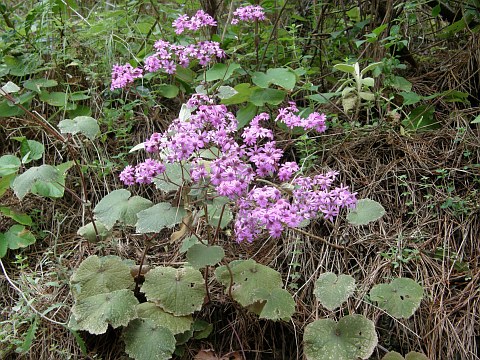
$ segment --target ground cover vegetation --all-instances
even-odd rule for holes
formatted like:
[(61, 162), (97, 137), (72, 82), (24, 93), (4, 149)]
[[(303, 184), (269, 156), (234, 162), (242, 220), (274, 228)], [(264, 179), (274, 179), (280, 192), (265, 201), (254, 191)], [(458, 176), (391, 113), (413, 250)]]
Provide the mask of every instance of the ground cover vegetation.
[(449, 1), (347, 1), (271, 0), (246, 2), (227, 0), (127, 1), (26, 0), (0, 2), (0, 142), (0, 257), (1, 277), (0, 358), (5, 359), (389, 359), (479, 359), (479, 328), (480, 127), (480, 4), (477, 0)]

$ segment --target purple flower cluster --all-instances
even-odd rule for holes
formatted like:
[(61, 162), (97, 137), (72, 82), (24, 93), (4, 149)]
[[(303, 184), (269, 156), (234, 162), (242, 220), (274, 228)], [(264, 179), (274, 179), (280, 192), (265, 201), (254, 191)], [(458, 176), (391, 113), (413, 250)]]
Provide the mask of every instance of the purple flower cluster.
[(133, 68), (130, 64), (126, 63), (128, 64), (122, 65), (115, 64), (112, 69), (112, 77), (111, 90), (118, 88), (123, 88), (127, 85), (134, 82), (134, 79), (139, 78), (143, 76), (141, 68)]
[[(242, 132), (243, 144), (239, 144), (236, 139), (238, 124), (237, 120), (225, 105), (216, 105), (212, 99), (205, 95), (195, 94), (187, 103), (191, 111), (190, 115), (174, 120), (163, 134), (155, 133), (143, 143), (147, 153), (156, 154), (166, 162), (171, 163), (187, 161), (191, 164), (190, 175), (193, 182), (201, 185), (217, 196), (224, 196), (236, 202), (238, 210), (235, 223), (235, 233), (238, 241), (252, 241), (265, 230), (273, 237), (279, 237), (286, 227), (297, 227), (302, 221), (316, 218), (321, 214), (330, 221), (337, 216), (342, 208), (356, 206), (356, 193), (351, 193), (347, 187), (332, 187), (338, 172), (330, 172), (312, 177), (292, 177), (300, 170), (296, 162), (280, 163), (284, 151), (276, 147), (272, 130), (262, 126), (263, 122), (269, 120), (269, 115), (265, 113), (258, 114)], [(150, 183), (154, 177), (166, 171), (163, 163), (150, 159), (134, 167), (128, 165), (120, 175), (121, 181), (128, 185)], [(296, 126), (303, 125), (308, 128), (324, 131), (324, 115), (317, 115), (310, 120), (300, 118), (292, 113), (299, 111), (293, 103), (281, 110), (276, 120), (290, 122), (295, 121)], [(268, 186), (251, 188), (256, 179), (277, 177), (281, 182), (290, 181), (293, 191), (283, 193), (278, 189)]]
[(182, 34), (185, 30), (196, 31), (203, 27), (212, 27), (217, 26), (217, 22), (213, 18), (213, 17), (206, 13), (202, 10), (198, 10), (195, 15), (190, 18), (187, 15), (183, 15), (177, 18), (172, 24), (175, 29), (176, 34)]
[(234, 25), (239, 23), (239, 21), (249, 22), (258, 21), (262, 21), (266, 19), (264, 10), (261, 6), (255, 5), (250, 5), (242, 7), (236, 9), (233, 14), (233, 18), (231, 22)]
[(295, 127), (301, 127), (306, 130), (313, 129), (318, 132), (325, 132), (327, 128), (325, 123), (326, 119), (325, 114), (320, 114), (316, 112), (311, 113), (307, 118), (301, 118), (299, 115), (293, 114), (298, 112), (298, 109), (295, 104), (291, 102), (288, 107), (283, 108), (279, 109), (279, 113), (275, 121), (280, 121), (284, 123), (288, 128), (292, 129)]
[(276, 188), (267, 186), (253, 189), (244, 197), (237, 200), (238, 212), (235, 223), (235, 232), (238, 242), (246, 241), (251, 242), (265, 230), (274, 238), (278, 238), (287, 227), (298, 227), (302, 221), (318, 218), (319, 214), (323, 214), (324, 218), (332, 221), (339, 213), (341, 208), (351, 208), (356, 206), (356, 193), (351, 193), (347, 187), (337, 187), (331, 190), (331, 185), (336, 178), (337, 172), (329, 172), (324, 175), (318, 175), (312, 178), (306, 177), (300, 177), (293, 181), (294, 189), (292, 194), (283, 194)]
[(221, 58), (225, 57), (225, 53), (220, 47), (218, 42), (210, 41), (203, 41), (185, 46), (182, 45), (172, 44), (166, 41), (160, 40), (155, 43), (156, 53), (146, 58), (144, 67), (147, 72), (155, 72), (159, 70), (163, 70), (168, 74), (175, 74), (177, 65), (187, 68), (192, 60), (198, 60), (200, 65), (206, 66), (216, 58)]
[(130, 165), (126, 166), (124, 170), (120, 174), (119, 179), (126, 185), (134, 185), (135, 183), (142, 184), (148, 184), (152, 182), (155, 177), (163, 173), (166, 168), (164, 164), (156, 160), (152, 159), (147, 159), (143, 162), (134, 167)]

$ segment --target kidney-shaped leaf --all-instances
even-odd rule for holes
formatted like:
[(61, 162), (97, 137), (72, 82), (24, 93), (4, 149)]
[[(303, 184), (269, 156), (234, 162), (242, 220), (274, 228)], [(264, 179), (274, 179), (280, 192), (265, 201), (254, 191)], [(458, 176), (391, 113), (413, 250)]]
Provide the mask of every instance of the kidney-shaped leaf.
[(137, 314), (139, 318), (150, 320), (156, 324), (168, 328), (174, 335), (182, 333), (190, 330), (193, 322), (192, 316), (176, 316), (172, 314), (166, 312), (161, 308), (155, 304), (150, 302), (146, 302), (138, 305), (137, 308)]
[(341, 274), (338, 276), (331, 272), (320, 274), (315, 284), (314, 293), (321, 304), (326, 308), (331, 311), (337, 308), (351, 296), (355, 290), (355, 280), (352, 276)]
[(355, 360), (359, 358), (366, 359), (370, 357), (378, 341), (375, 329), (374, 323), (362, 315), (355, 314), (343, 317), (338, 323), (331, 319), (323, 319), (314, 321), (306, 326), (304, 334), (304, 351), (308, 360)]
[[(233, 298), (243, 306), (248, 306), (253, 304), (259, 300), (255, 297), (255, 293), (261, 290), (267, 291), (268, 293), (277, 288), (282, 288), (283, 285), (280, 273), (271, 268), (257, 263), (253, 259), (247, 260), (238, 260), (232, 261), (229, 265), (233, 278), (232, 294)], [(231, 276), (226, 266), (221, 266), (216, 269), (215, 274), (216, 277), (226, 288), (227, 293), (230, 286)]]
[(225, 255), (223, 248), (219, 246), (207, 246), (203, 244), (195, 244), (189, 248), (187, 252), (187, 257), (188, 261), (194, 268), (199, 269), (208, 265), (215, 265), (222, 260)]
[(142, 211), (152, 206), (152, 202), (150, 200), (137, 196), (130, 197), (131, 193), (127, 190), (123, 189), (119, 189), (113, 191), (107, 195), (98, 203), (94, 209), (94, 217), (106, 226), (105, 227), (109, 230), (114, 226), (117, 221), (123, 222), (125, 225), (134, 226), (137, 220), (137, 214)]
[(158, 267), (149, 271), (145, 276), (145, 281), (141, 289), (145, 294), (148, 300), (157, 303), (166, 311), (178, 316), (189, 315), (196, 311), (201, 309), (206, 293), (204, 280), (200, 271), (188, 267), (176, 269), (171, 267)]
[(170, 203), (160, 203), (141, 211), (137, 214), (138, 218), (136, 225), (137, 232), (141, 233), (158, 232), (165, 228), (171, 228), (175, 225), (181, 223), (187, 212), (182, 208), (172, 207)]
[(107, 293), (99, 294), (78, 300), (71, 310), (75, 318), (77, 327), (82, 330), (85, 330), (93, 334), (101, 334), (106, 332), (109, 324), (114, 328), (121, 326), (127, 326), (130, 321), (136, 317), (136, 307), (138, 301), (131, 290), (124, 289)]
[(72, 290), (77, 300), (86, 298), (101, 293), (108, 293), (116, 290), (133, 288), (134, 284), (134, 280), (130, 273), (130, 267), (119, 258), (115, 256), (101, 257), (94, 255), (84, 260), (72, 275), (70, 282)]
[(373, 200), (369, 199), (362, 199), (357, 202), (356, 208), (351, 210), (347, 216), (347, 219), (350, 224), (357, 225), (365, 225), (369, 223), (379, 219), (385, 214), (385, 210), (381, 204)]
[(254, 296), (261, 305), (258, 312), (256, 311), (260, 318), (267, 319), (275, 321), (280, 320), (289, 321), (294, 313), (295, 311), (295, 301), (287, 290), (280, 288), (276, 288), (270, 291), (261, 289), (255, 292)]
[(370, 299), (378, 303), (378, 306), (392, 316), (399, 318), (407, 318), (413, 315), (416, 310), (419, 306), (423, 297), (423, 287), (410, 278), (396, 278), (389, 284), (379, 284), (374, 286), (370, 291)]
[(413, 351), (408, 353), (405, 358), (399, 353), (394, 351), (392, 351), (388, 353), (381, 359), (384, 360), (428, 360), (428, 357), (421, 353), (420, 353)]
[(175, 349), (176, 340), (173, 333), (167, 328), (159, 325), (152, 320), (144, 319), (135, 319), (123, 330), (123, 337), (125, 344), (125, 352), (131, 357), (137, 360), (167, 360), (171, 358)]
[(37, 182), (42, 181), (47, 183), (50, 182), (55, 182), (58, 178), (59, 173), (58, 169), (50, 165), (42, 165), (38, 167), (32, 167), (20, 175), (16, 177), (13, 182), (12, 187), (17, 197), (22, 200), (25, 196)]
[(86, 136), (89, 140), (94, 140), (96, 136), (100, 133), (100, 128), (97, 122), (97, 120), (89, 116), (78, 116), (73, 119), (66, 119), (59, 122), (58, 126), (61, 132), (74, 135), (80, 133)]

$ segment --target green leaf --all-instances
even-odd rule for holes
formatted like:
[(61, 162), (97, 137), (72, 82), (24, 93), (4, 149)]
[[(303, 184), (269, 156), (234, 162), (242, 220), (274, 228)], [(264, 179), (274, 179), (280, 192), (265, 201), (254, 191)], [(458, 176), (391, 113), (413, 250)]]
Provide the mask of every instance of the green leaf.
[(145, 281), (142, 286), (142, 290), (149, 301), (155, 302), (166, 311), (178, 316), (189, 315), (196, 311), (201, 309), (206, 293), (204, 281), (203, 277), (200, 271), (188, 267), (176, 269), (171, 267), (156, 267), (148, 272), (145, 276)]
[(154, 178), (153, 183), (155, 184), (156, 188), (165, 192), (174, 191), (178, 190), (182, 186), (184, 182), (188, 182), (190, 179), (189, 168), (189, 164), (170, 163), (165, 164), (166, 169), (164, 173)]
[(74, 134), (80, 133), (84, 135), (89, 139), (93, 141), (100, 132), (100, 128), (97, 122), (97, 120), (89, 116), (78, 116), (73, 119), (66, 119), (59, 122), (58, 126), (61, 132), (62, 133), (71, 134), (76, 135)]
[(30, 349), (35, 338), (35, 334), (38, 327), (39, 320), (39, 316), (37, 314), (29, 327), (26, 333), (25, 338), (21, 345), (15, 350), (17, 354), (18, 353), (23, 354), (27, 353)]
[(55, 92), (49, 93), (45, 91), (46, 92), (41, 92), (39, 97), (41, 101), (45, 102), (50, 105), (58, 107), (66, 107), (68, 102), (68, 95), (67, 93), (59, 92)]
[[(233, 219), (233, 216), (227, 203), (230, 199), (223, 197), (218, 197), (213, 200), (213, 202), (207, 205), (208, 219), (208, 224), (216, 229), (219, 225), (221, 229), (225, 229), (228, 225)], [(202, 212), (200, 216), (204, 216), (204, 212)], [(221, 211), (224, 207), (223, 212)]]
[(334, 67), (335, 69), (343, 72), (351, 74), (355, 74), (355, 68), (353, 65), (345, 64), (338, 64), (334, 65)]
[(287, 290), (280, 288), (275, 288), (270, 291), (263, 289), (259, 289), (252, 295), (260, 305), (260, 309), (257, 313), (260, 318), (276, 321), (280, 320), (289, 321), (295, 312), (295, 301)]
[(73, 293), (76, 299), (84, 299), (97, 294), (105, 293), (109, 293), (117, 290), (134, 288), (134, 280), (130, 273), (130, 267), (119, 258), (115, 256), (101, 257), (94, 255), (84, 260), (74, 272), (71, 277), (70, 282)]
[(125, 289), (102, 293), (84, 298), (78, 299), (71, 311), (75, 318), (79, 329), (87, 331), (92, 334), (102, 334), (106, 332), (109, 324), (114, 328), (121, 326), (127, 326), (130, 321), (136, 317), (136, 305), (138, 305), (138, 301), (131, 290)]
[[(361, 75), (363, 75), (369, 71), (373, 70), (378, 67), (383, 65), (383, 62), (376, 62), (370, 64), (363, 69), (361, 71)], [(387, 27), (383, 25), (382, 26), (378, 28), (373, 30), (374, 34), (376, 30), (380, 32), (376, 35), (378, 35)], [(371, 86), (373, 86), (372, 84)]]
[(215, 265), (222, 260), (225, 255), (223, 248), (219, 246), (208, 246), (201, 244), (195, 244), (189, 248), (187, 252), (187, 259), (193, 268), (198, 269), (202, 268), (208, 265)]
[(45, 149), (43, 144), (39, 142), (34, 140), (30, 140), (22, 139), (20, 147), (20, 153), (22, 157), (22, 163), (26, 164), (34, 160), (37, 160), (42, 158)]
[(6, 84), (1, 87), (0, 91), (0, 95), (2, 95), (14, 93), (18, 92), (22, 89), (19, 86), (14, 83), (10, 81), (9, 80)]
[(110, 231), (117, 221), (129, 226), (133, 226), (136, 224), (137, 220), (136, 216), (141, 212), (151, 207), (152, 203), (150, 200), (137, 196), (130, 197), (131, 193), (127, 190), (123, 189), (119, 189), (113, 191), (104, 197), (94, 208), (94, 217), (106, 226), (105, 227)]
[(78, 229), (77, 234), (81, 236), (91, 243), (95, 243), (99, 241), (104, 240), (109, 237), (112, 233), (112, 231), (107, 229), (101, 222), (95, 221), (95, 225), (97, 229), (99, 237), (99, 239), (97, 239), (97, 238), (94, 226), (93, 227), (93, 222), (90, 222), (83, 226)]
[(367, 77), (362, 79), (362, 84), (369, 87), (373, 87), (374, 85), (374, 79), (370, 77)]
[(135, 319), (129, 323), (128, 327), (125, 328), (123, 332), (123, 339), (125, 343), (125, 352), (131, 357), (137, 360), (167, 360), (171, 358), (175, 349), (176, 340), (173, 333), (168, 328), (158, 325), (154, 321), (145, 319)]
[(0, 157), (0, 177), (7, 176), (7, 175), (16, 174), (21, 165), (21, 160), (17, 157), (13, 155), (4, 155)]
[(364, 91), (362, 91), (358, 93), (361, 99), (368, 101), (374, 101), (375, 99), (375, 95), (373, 93)]
[(408, 353), (405, 358), (399, 353), (394, 351), (391, 351), (385, 355), (382, 359), (383, 360), (428, 360), (428, 357), (421, 353), (415, 352), (413, 351)]
[(410, 92), (412, 87), (412, 83), (407, 80), (403, 77), (399, 76), (394, 76), (392, 85), (395, 89), (406, 92)]
[(41, 93), (41, 88), (53, 87), (58, 85), (57, 81), (50, 79), (41, 78), (39, 79), (33, 79), (27, 80), (23, 83), (23, 87), (29, 90), (36, 91), (34, 92)]
[(18, 223), (22, 225), (31, 226), (32, 224), (32, 220), (30, 216), (29, 215), (17, 212), (6, 206), (0, 206), (0, 211), (3, 215), (13, 219), (14, 220)]
[(36, 239), (34, 235), (22, 225), (17, 224), (10, 227), (8, 231), (4, 233), (0, 233), (0, 257), (3, 257), (5, 255), (7, 248), (14, 250), (20, 248), (24, 248), (36, 242)]
[(73, 166), (74, 162), (69, 160), (68, 162), (60, 164), (54, 167), (58, 170), (58, 174), (56, 179), (52, 181), (47, 182), (40, 180), (35, 183), (32, 187), (31, 190), (33, 194), (37, 194), (41, 196), (52, 198), (59, 198), (63, 197), (65, 188), (66, 171)]
[(226, 64), (222, 63), (218, 63), (213, 65), (210, 69), (206, 71), (205, 76), (205, 80), (210, 82), (211, 81), (222, 80), (224, 81), (229, 79), (233, 74), (236, 70), (241, 69), (240, 65), (236, 63)]
[[(272, 105), (278, 105), (284, 100), (286, 93), (285, 91), (281, 90), (267, 88), (265, 89), (256, 88), (251, 94), (249, 101), (257, 106), (264, 106), (266, 103)], [(230, 99), (234, 98), (235, 96), (231, 98)]]
[(441, 7), (439, 2), (437, 5), (432, 8), (431, 15), (432, 17), (436, 17), (440, 14), (441, 10)]
[(58, 178), (59, 171), (54, 167), (50, 165), (42, 165), (39, 167), (32, 167), (23, 173), (16, 177), (12, 184), (12, 188), (19, 199), (22, 200), (24, 197), (32, 188), (38, 181), (49, 182), (55, 182)]
[(268, 69), (266, 73), (258, 72), (254, 72), (252, 76), (252, 82), (256, 85), (262, 88), (268, 88), (270, 84), (274, 84), (279, 86), (287, 90), (291, 90), (295, 87), (296, 81), (296, 76), (294, 72), (289, 69), (283, 68), (274, 68), (272, 69)]
[(319, 94), (315, 94), (307, 96), (307, 98), (318, 103), (319, 104), (328, 104), (332, 98), (337, 97), (341, 95), (341, 93), (321, 93)]
[(371, 355), (378, 341), (374, 323), (363, 316), (358, 314), (344, 316), (338, 323), (331, 319), (323, 319), (314, 321), (306, 326), (304, 334), (304, 352), (308, 360), (343, 360), (368, 359)]
[(227, 99), (232, 97), (238, 93), (235, 89), (230, 86), (221, 86), (218, 88), (218, 92), (217, 94), (218, 98), (223, 99)]
[(179, 251), (180, 253), (184, 253), (195, 244), (200, 244), (198, 238), (194, 235), (191, 236), (187, 237), (182, 241), (182, 243), (181, 247)]
[(370, 300), (377, 302), (379, 307), (384, 310), (390, 315), (397, 318), (408, 318), (413, 315), (419, 306), (423, 297), (423, 287), (410, 278), (396, 278), (389, 284), (379, 284), (374, 286), (370, 291)]
[(19, 107), (13, 104), (9, 101), (5, 100), (0, 102), (0, 118), (3, 117), (10, 117), (23, 115), (26, 112)]
[(179, 93), (179, 89), (176, 85), (168, 84), (162, 84), (158, 86), (157, 89), (160, 95), (166, 98), (170, 98), (169, 99), (177, 97), (178, 93)]
[(0, 197), (4, 195), (4, 194), (10, 187), (11, 182), (12, 182), (15, 177), (15, 174), (11, 174), (3, 177), (0, 177)]
[[(475, 124), (480, 123), (480, 115), (478, 115), (475, 119), (471, 121), (471, 124)], [(1, 165), (0, 167), (1, 169)]]
[(381, 204), (373, 200), (369, 199), (360, 199), (357, 203), (356, 207), (349, 212), (347, 216), (347, 220), (350, 224), (355, 225), (365, 225), (369, 223), (377, 220), (381, 218), (385, 214), (385, 210)]
[(403, 105), (411, 105), (417, 103), (423, 99), (423, 97), (414, 92), (400, 92), (399, 95), (401, 95), (403, 97), (404, 101), (403, 100)]
[[(269, 267), (256, 263), (253, 259), (248, 260), (238, 260), (232, 261), (229, 265), (233, 279), (233, 284), (231, 293), (233, 298), (243, 306), (248, 306), (253, 304), (259, 300), (254, 294), (261, 289), (271, 292), (275, 289), (284, 287), (280, 273)], [(230, 274), (226, 266), (220, 266), (215, 271), (215, 275), (218, 281), (222, 283), (226, 287), (225, 292), (228, 293), (231, 279)]]
[(257, 89), (259, 88), (255, 87), (252, 87), (251, 84), (247, 83), (242, 83), (240, 84), (239, 84), (234, 87), (235, 91), (237, 91), (237, 94), (227, 99), (223, 99), (220, 103), (227, 105), (231, 105), (243, 103), (249, 101), (250, 98), (253, 92)]
[(394, 351), (390, 351), (381, 359), (384, 360), (405, 360), (403, 356), (399, 353)]
[(253, 104), (250, 103), (246, 106), (241, 108), (237, 111), (236, 116), (238, 123), (238, 130), (242, 129), (244, 127), (257, 115), (258, 107), (257, 107)]
[(161, 308), (153, 303), (149, 302), (145, 302), (137, 305), (137, 315), (139, 318), (153, 321), (157, 325), (162, 326), (168, 328), (174, 335), (189, 331), (193, 323), (193, 319), (191, 315), (185, 316), (176, 316), (172, 314), (166, 312)]
[(440, 128), (440, 124), (436, 120), (434, 116), (435, 107), (427, 105), (421, 105), (414, 109), (402, 123), (405, 127), (411, 130), (419, 131), (423, 131), (434, 130)]
[(331, 311), (339, 307), (354, 293), (356, 285), (355, 284), (355, 280), (352, 276), (343, 274), (337, 275), (331, 272), (327, 272), (320, 275), (315, 283), (314, 293), (321, 304), (326, 308)]
[(170, 203), (159, 203), (145, 210), (140, 211), (137, 215), (138, 216), (138, 220), (136, 224), (136, 228), (137, 232), (142, 233), (158, 232), (165, 228), (171, 228), (175, 225), (181, 223), (183, 218), (186, 214), (186, 211), (182, 208), (172, 207)]

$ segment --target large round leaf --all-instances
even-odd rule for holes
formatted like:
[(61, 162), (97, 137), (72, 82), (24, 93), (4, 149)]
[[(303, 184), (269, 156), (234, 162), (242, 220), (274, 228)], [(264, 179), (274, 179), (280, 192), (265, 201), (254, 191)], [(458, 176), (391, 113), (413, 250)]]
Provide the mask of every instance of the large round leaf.
[(173, 334), (168, 328), (160, 326), (151, 320), (143, 319), (134, 319), (123, 332), (123, 337), (125, 344), (125, 352), (131, 357), (137, 360), (167, 360), (171, 358), (175, 349), (176, 340)]
[(166, 312), (161, 308), (155, 304), (150, 302), (146, 302), (138, 305), (137, 308), (137, 314), (139, 318), (146, 319), (153, 321), (156, 324), (168, 328), (174, 335), (188, 331), (189, 331), (193, 322), (192, 316), (176, 316), (172, 314)]
[(393, 351), (392, 351), (388, 353), (381, 359), (384, 360), (428, 360), (427, 356), (424, 355), (424, 354), (413, 351), (408, 353), (405, 357), (405, 359), (400, 353)]
[(359, 358), (366, 359), (370, 357), (378, 341), (373, 322), (364, 317), (363, 315), (356, 314), (343, 317), (338, 323), (331, 319), (323, 319), (312, 322), (306, 326), (304, 334), (304, 352), (308, 360), (355, 360)]
[(253, 304), (259, 300), (255, 295), (259, 290), (270, 292), (274, 289), (283, 287), (283, 284), (280, 273), (271, 268), (257, 263), (253, 259), (247, 260), (238, 260), (232, 261), (229, 265), (230, 271), (224, 266), (218, 267), (215, 272), (216, 277), (226, 288), (225, 292), (228, 292), (231, 280), (231, 274), (233, 277), (233, 285), (231, 291), (233, 298), (243, 306), (248, 306)]
[(270, 291), (262, 289), (255, 292), (254, 296), (258, 301), (260, 306), (255, 307), (259, 310), (255, 311), (258, 314), (260, 318), (267, 319), (275, 321), (280, 320), (289, 321), (294, 313), (295, 311), (295, 301), (287, 290), (281, 288), (277, 288)]
[(385, 210), (381, 204), (373, 200), (369, 199), (362, 199), (358, 201), (356, 207), (350, 211), (347, 217), (348, 222), (353, 225), (365, 225), (369, 223), (379, 219), (385, 214)]
[(92, 296), (78, 300), (76, 304), (72, 307), (72, 312), (75, 317), (77, 327), (82, 330), (85, 330), (93, 334), (101, 334), (106, 332), (109, 324), (114, 328), (128, 325), (129, 321), (136, 318), (136, 307), (138, 301), (131, 290), (124, 289)]
[(351, 276), (342, 274), (338, 276), (331, 272), (320, 274), (315, 284), (314, 293), (321, 304), (326, 308), (331, 311), (337, 308), (353, 294), (355, 290), (355, 279)]
[(183, 218), (187, 215), (186, 211), (182, 208), (176, 207), (172, 207), (170, 203), (163, 202), (148, 208), (138, 213), (138, 220), (136, 224), (136, 228), (137, 232), (142, 233), (158, 232), (165, 228), (171, 228), (177, 224), (181, 223)]
[(146, 274), (144, 283), (142, 289), (149, 301), (156, 302), (166, 311), (178, 316), (187, 315), (191, 314), (195, 311), (200, 310), (203, 304), (206, 293), (204, 280), (200, 271), (188, 267), (176, 269), (171, 267), (157, 267)]
[(130, 267), (122, 261), (118, 256), (100, 257), (93, 255), (84, 260), (73, 274), (70, 280), (72, 291), (77, 299), (82, 299), (102, 293), (108, 293), (116, 290), (133, 288), (134, 284), (134, 280), (130, 273)]
[(199, 269), (204, 267), (208, 265), (215, 265), (222, 260), (225, 255), (223, 248), (219, 246), (207, 246), (203, 244), (195, 244), (189, 248), (187, 252), (187, 257), (188, 261), (194, 268)]
[(410, 278), (398, 278), (393, 280), (390, 284), (379, 284), (374, 286), (370, 291), (370, 299), (377, 302), (379, 307), (384, 310), (389, 314), (397, 318), (407, 318), (413, 315), (416, 310), (419, 306), (423, 297), (423, 287)]

